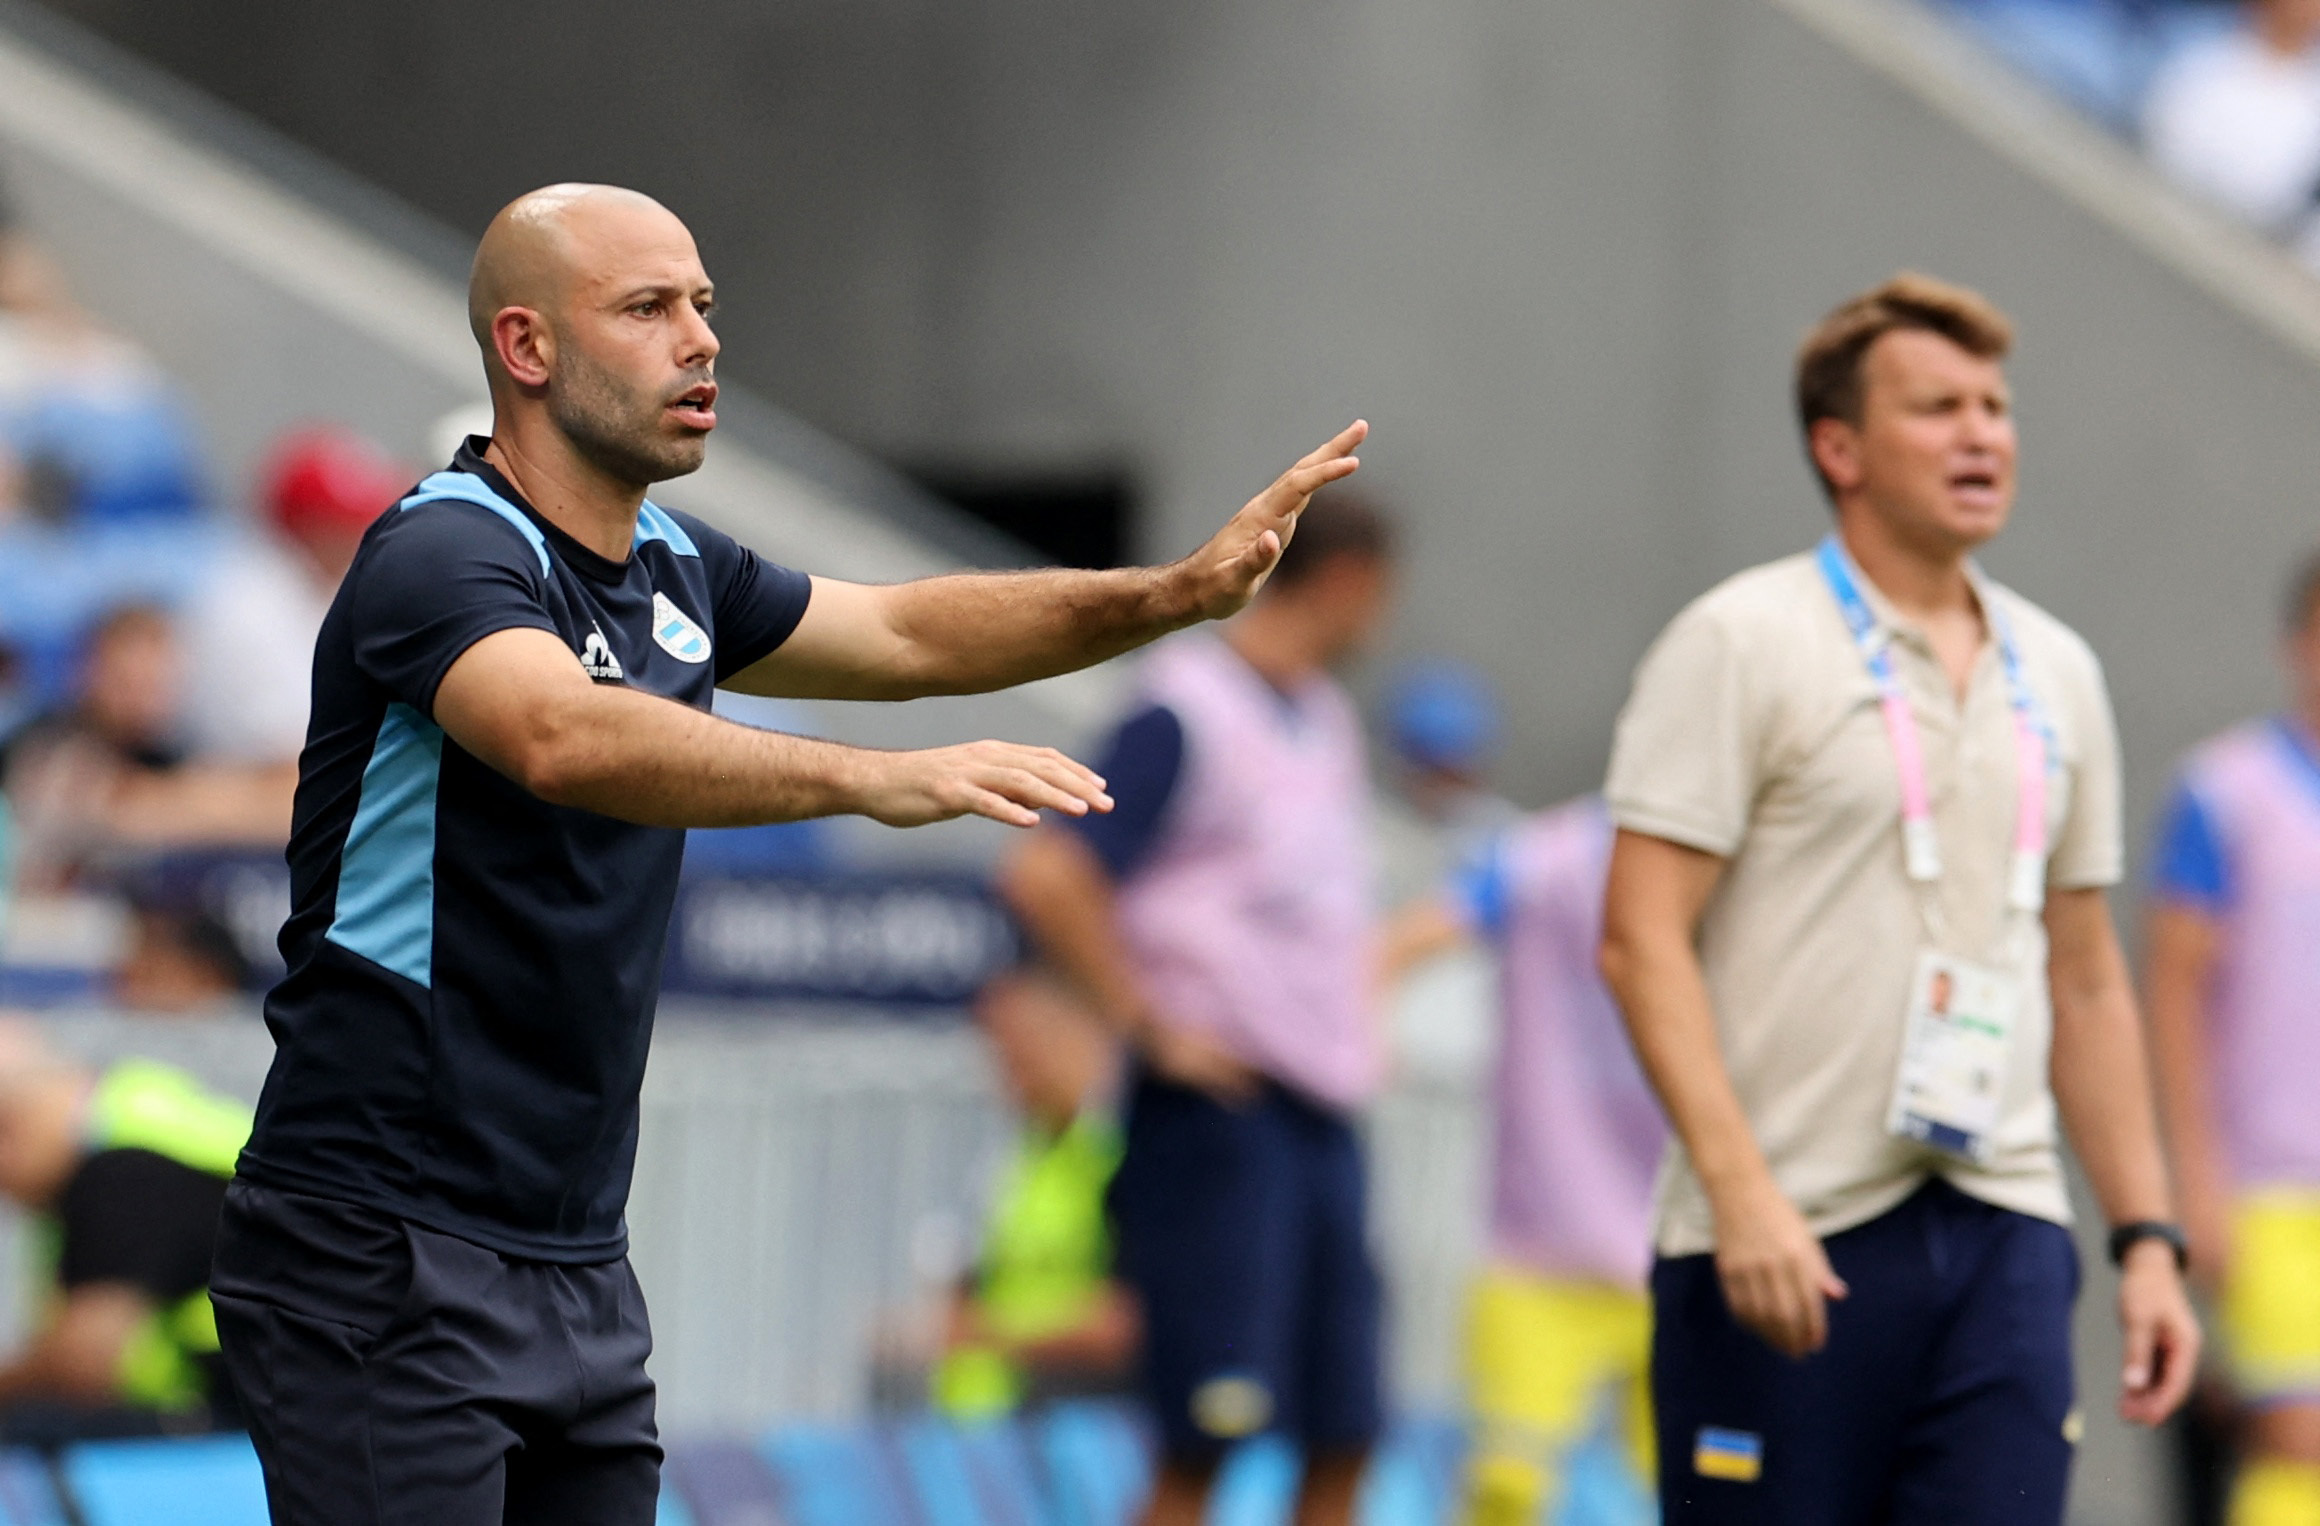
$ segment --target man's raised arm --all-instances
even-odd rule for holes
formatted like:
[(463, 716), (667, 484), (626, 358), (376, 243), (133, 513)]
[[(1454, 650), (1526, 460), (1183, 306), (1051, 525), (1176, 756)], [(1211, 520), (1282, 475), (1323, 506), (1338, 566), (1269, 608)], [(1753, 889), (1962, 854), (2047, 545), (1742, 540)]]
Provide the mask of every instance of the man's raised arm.
[(740, 726), (655, 695), (591, 681), (563, 641), (543, 630), (513, 627), (482, 638), (454, 662), (437, 689), (433, 718), (460, 746), (541, 799), (644, 825), (683, 827), (739, 826), (856, 813), (896, 826), (912, 826), (972, 814), (1019, 826), (1036, 825), (1040, 808), (1078, 815), (1112, 804), (1094, 773), (1053, 749), (992, 741), (913, 752), (865, 749)]
[(1164, 567), (1092, 571), (1067, 569), (949, 575), (885, 587), (815, 579), (807, 613), (779, 649), (726, 681), (726, 688), (781, 697), (885, 700), (990, 691), (1094, 665), (1190, 624), (1231, 615), (1247, 604), (1269, 576), (1313, 492), (1358, 470), (1354, 454), (1369, 426), (1359, 420), (1276, 479), (1194, 554)]

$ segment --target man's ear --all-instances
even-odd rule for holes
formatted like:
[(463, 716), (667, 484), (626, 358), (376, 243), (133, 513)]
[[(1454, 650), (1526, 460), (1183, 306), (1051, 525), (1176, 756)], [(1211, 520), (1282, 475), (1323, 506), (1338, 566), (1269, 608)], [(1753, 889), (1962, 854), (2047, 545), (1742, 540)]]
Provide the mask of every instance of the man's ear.
[(502, 368), (518, 386), (528, 389), (543, 388), (547, 383), (553, 367), (554, 337), (542, 314), (533, 309), (511, 306), (500, 310), (493, 318), (491, 332), (495, 352)]
[(1840, 418), (1824, 417), (1814, 422), (1808, 435), (1808, 447), (1811, 458), (1832, 491), (1839, 492), (1858, 486), (1861, 475), (1860, 435), (1856, 426)]

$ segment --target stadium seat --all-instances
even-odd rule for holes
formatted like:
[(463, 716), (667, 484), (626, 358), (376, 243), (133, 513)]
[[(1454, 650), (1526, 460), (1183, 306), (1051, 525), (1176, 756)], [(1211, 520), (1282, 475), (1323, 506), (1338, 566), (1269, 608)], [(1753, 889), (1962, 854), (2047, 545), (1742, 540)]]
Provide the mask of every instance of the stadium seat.
[(1151, 1449), (1137, 1412), (1126, 1404), (1088, 1400), (1056, 1404), (1031, 1423), (1033, 1450), (1045, 1477), (1054, 1526), (1130, 1526), (1150, 1487)]
[(688, 1509), (693, 1526), (787, 1526), (781, 1509), (776, 1481), (763, 1456), (745, 1441), (713, 1441), (670, 1444), (664, 1466), (663, 1503), (675, 1499)]
[(897, 1428), (896, 1441), (924, 1526), (1046, 1526), (1048, 1519), (1024, 1437), (1019, 1427), (1005, 1417), (964, 1426), (930, 1415), (905, 1420)]
[(1363, 1489), (1357, 1517), (1363, 1526), (1431, 1526), (1451, 1518), (1453, 1504), (1458, 1498), (1466, 1447), (1464, 1426), (1447, 1419), (1406, 1419), (1396, 1424), (1375, 1456)]
[(1294, 1499), (1301, 1463), (1297, 1449), (1281, 1437), (1266, 1435), (1238, 1444), (1220, 1471), (1210, 1503), (1209, 1526), (1285, 1526)]
[(41, 1457), (29, 1450), (0, 1451), (0, 1526), (66, 1526), (66, 1519), (55, 1494), (47, 1464)]
[(684, 1501), (671, 1492), (664, 1490), (657, 1501), (656, 1514), (656, 1526), (698, 1526), (697, 1518)]
[(258, 1457), (245, 1436), (214, 1437), (89, 1443), (71, 1448), (63, 1455), (64, 1482), (86, 1526), (267, 1526), (268, 1517)]
[(873, 1428), (820, 1425), (783, 1426), (765, 1437), (760, 1448), (777, 1481), (779, 1501), (786, 1526), (918, 1526), (909, 1505), (908, 1489), (885, 1436)]

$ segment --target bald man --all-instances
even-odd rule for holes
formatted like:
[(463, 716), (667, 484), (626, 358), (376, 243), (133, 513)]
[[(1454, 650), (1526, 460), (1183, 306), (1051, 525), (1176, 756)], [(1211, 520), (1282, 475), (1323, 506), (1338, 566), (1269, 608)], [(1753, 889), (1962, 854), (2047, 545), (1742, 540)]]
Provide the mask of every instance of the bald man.
[(224, 1210), (213, 1286), (226, 1362), (250, 1413), (276, 1526), (645, 1525), (654, 1519), (659, 1467), (645, 1310), (627, 1263), (624, 1224), (643, 1066), (684, 831), (852, 813), (901, 827), (975, 814), (1016, 826), (1110, 807), (1100, 779), (1054, 750), (987, 741), (912, 753), (866, 750), (734, 726), (709, 714), (715, 687), (771, 696), (885, 700), (988, 691), (1081, 667), (1244, 604), (1268, 576), (1313, 490), (1355, 471), (1359, 422), (1296, 464), (1184, 561), (1153, 569), (956, 576), (876, 588), (811, 577), (768, 563), (705, 524), (647, 501), (647, 487), (698, 468), (715, 421), (713, 290), (683, 223), (647, 197), (610, 187), (556, 186), (522, 197), (493, 219), (476, 257), (469, 307), (494, 401), (494, 425), (371, 527), (320, 634), (292, 845), (293, 913), (281, 937), (289, 973), (266, 1002), (279, 1051)]

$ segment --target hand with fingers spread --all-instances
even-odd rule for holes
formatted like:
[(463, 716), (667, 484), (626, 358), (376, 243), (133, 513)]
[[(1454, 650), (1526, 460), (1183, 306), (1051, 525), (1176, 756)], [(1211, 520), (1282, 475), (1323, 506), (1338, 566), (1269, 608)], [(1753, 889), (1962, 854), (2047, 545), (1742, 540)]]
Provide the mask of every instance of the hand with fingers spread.
[(2173, 1248), (2156, 1240), (2144, 1240), (2129, 1249), (2120, 1272), (2119, 1312), (2124, 1349), (2120, 1416), (2131, 1423), (2153, 1427), (2165, 1421), (2186, 1398), (2197, 1376), (2202, 1336), (2185, 1291)]
[(862, 782), (859, 812), (889, 826), (910, 827), (974, 814), (1019, 827), (1036, 826), (1043, 808), (1074, 816), (1112, 809), (1101, 777), (1055, 749), (988, 740), (922, 751), (869, 753), (869, 777)]
[(1318, 488), (1352, 475), (1361, 465), (1353, 453), (1367, 436), (1369, 425), (1359, 419), (1290, 468), (1240, 510), (1210, 541), (1168, 570), (1185, 584), (1189, 605), (1202, 619), (1222, 619), (1244, 607), (1263, 585), (1295, 532), (1296, 521)]
[(1828, 1339), (1827, 1302), (1848, 1296), (1848, 1287), (1834, 1272), (1821, 1243), (1804, 1217), (1766, 1175), (1716, 1202), (1716, 1264), (1727, 1303), (1734, 1317), (1787, 1357), (1802, 1359), (1821, 1349)]

